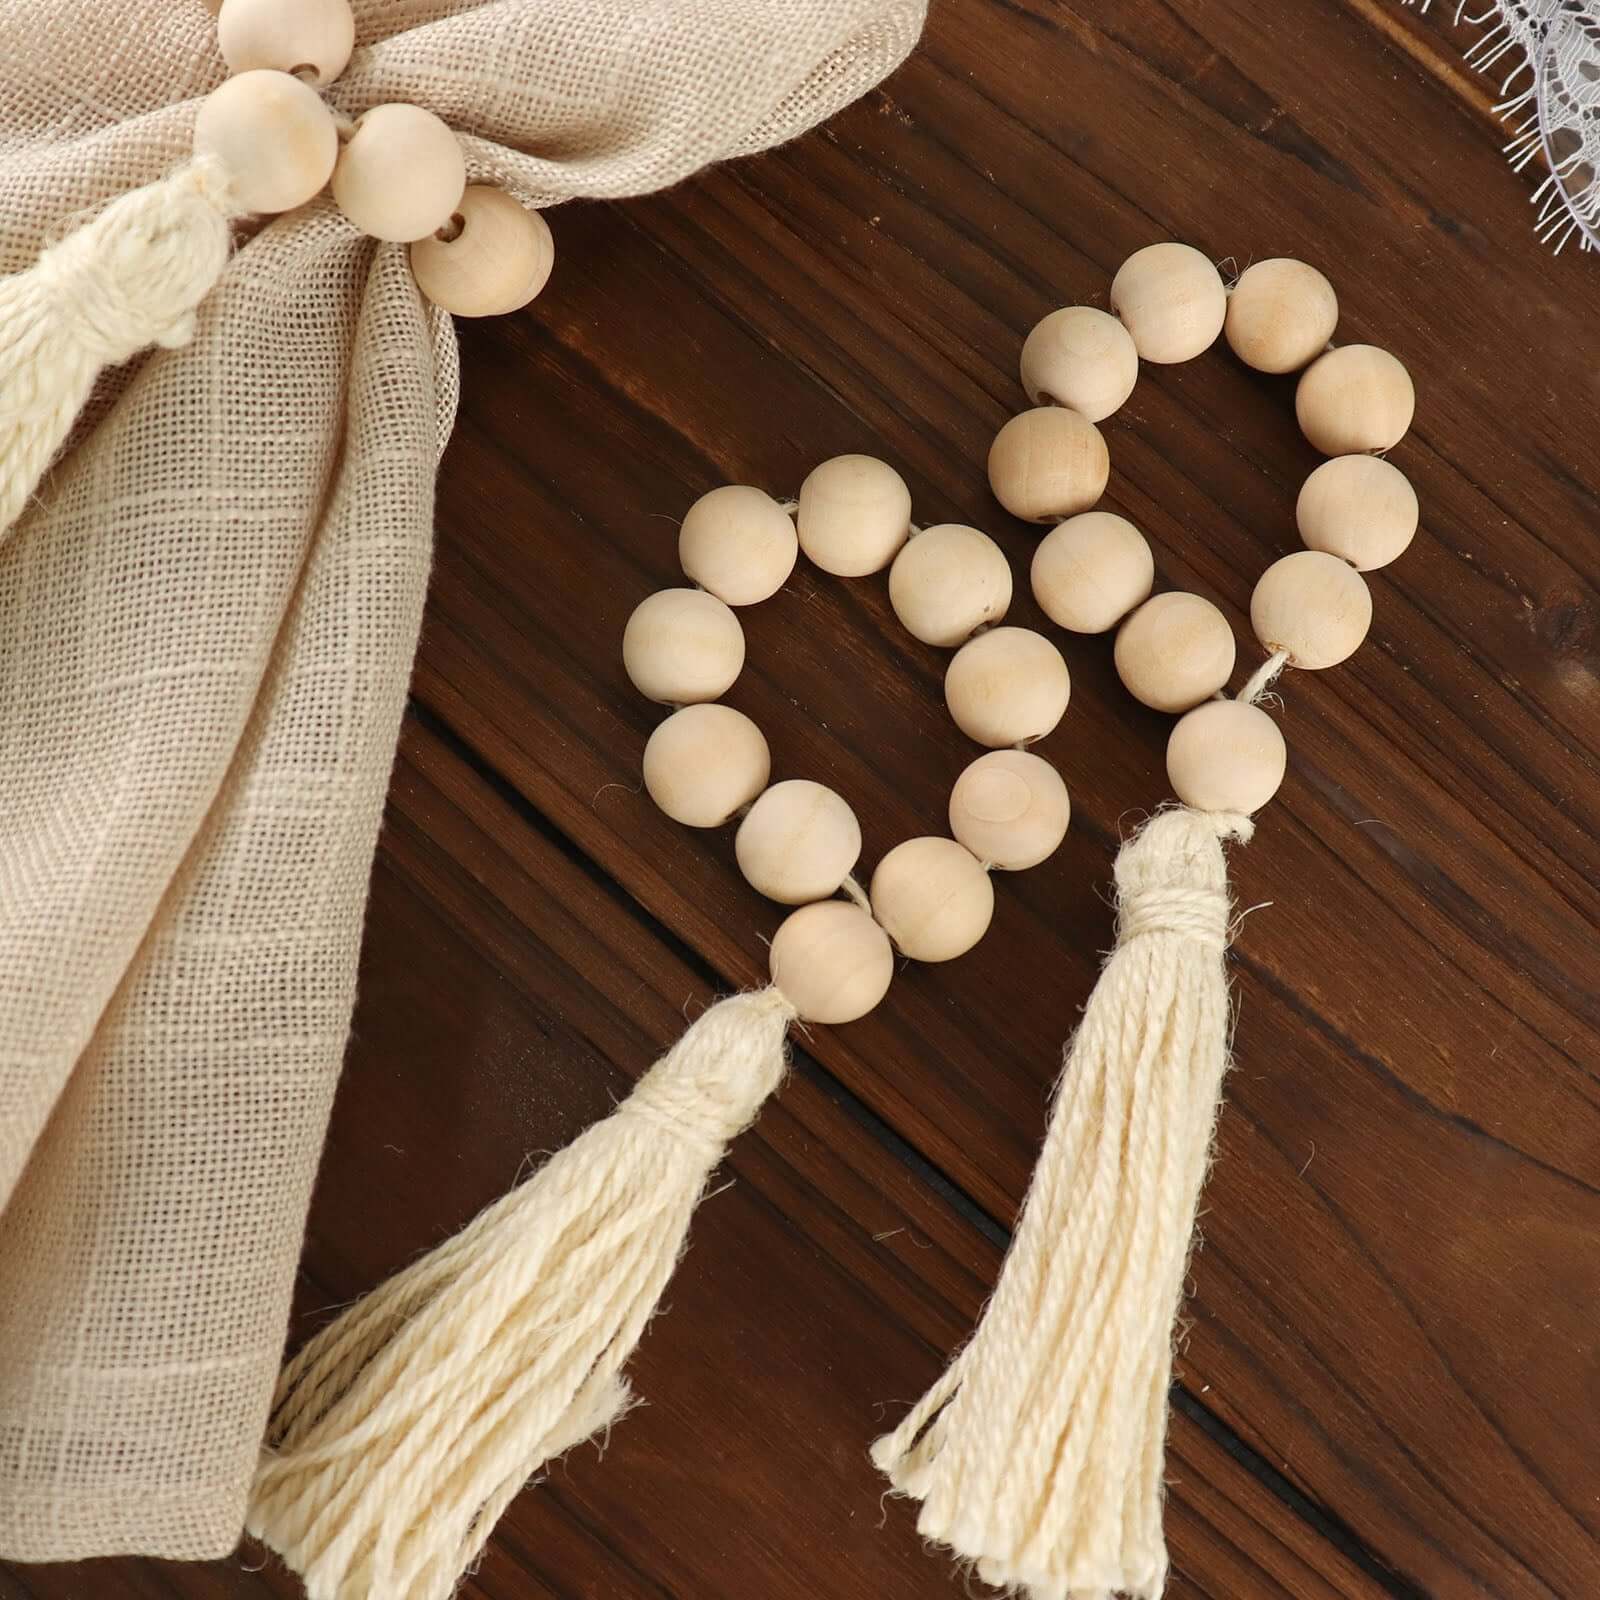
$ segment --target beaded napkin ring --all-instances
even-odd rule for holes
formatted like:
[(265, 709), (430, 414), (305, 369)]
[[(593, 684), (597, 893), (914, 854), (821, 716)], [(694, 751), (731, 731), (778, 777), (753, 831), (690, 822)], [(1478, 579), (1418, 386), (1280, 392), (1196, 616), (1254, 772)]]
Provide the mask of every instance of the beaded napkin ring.
[[(1031, 569), (1035, 596), (1051, 620), (1076, 633), (1118, 629), (1113, 653), (1120, 681), (1144, 705), (1181, 715), (1167, 743), (1167, 771), (1181, 806), (1159, 813), (1122, 847), (1116, 862), (1118, 937), (1070, 1045), (1043, 1150), (995, 1291), (971, 1339), (873, 1456), (896, 1490), (920, 1501), (917, 1527), (992, 1584), (1044, 1600), (1161, 1595), (1169, 1563), (1161, 1527), (1163, 1454), (1176, 1317), (1232, 1032), (1223, 957), (1232, 926), (1221, 840), (1250, 838), (1250, 815), (1276, 794), (1286, 766), (1284, 738), (1257, 701), (1285, 666), (1321, 669), (1345, 660), (1367, 635), (1373, 604), (1361, 572), (1387, 564), (1407, 547), (1417, 527), (1417, 498), (1402, 473), (1380, 458), (1408, 429), (1415, 404), (1410, 376), (1394, 357), (1367, 344), (1333, 348), (1338, 302), (1325, 276), (1300, 261), (1269, 259), (1247, 268), (1230, 291), (1211, 262), (1186, 244), (1162, 243), (1135, 252), (1113, 278), (1110, 314), (1079, 305), (1051, 313), (1030, 332), (1021, 352), (1021, 384), (1035, 406), (1003, 425), (988, 456), (992, 491), (1015, 516), (1059, 524), (1041, 541)], [(1202, 354), (1223, 331), (1238, 357), (1265, 373), (1300, 371), (1295, 408), (1304, 436), (1330, 458), (1305, 479), (1295, 511), (1305, 549), (1274, 562), (1255, 585), (1249, 615), (1265, 657), (1234, 700), (1222, 695), (1236, 663), (1233, 635), (1224, 615), (1201, 595), (1152, 592), (1155, 562), (1143, 537), (1126, 519), (1091, 509), (1106, 486), (1110, 459), (1099, 427), (1132, 393), (1140, 360), (1170, 364)]]
[(354, 48), (354, 23), (348, 0), (223, 0), (218, 19), (219, 46), (233, 74), (199, 105), (193, 132), (194, 158), (169, 176), (115, 199), (88, 222), (45, 248), (33, 268), (0, 279), (0, 534), (15, 522), (71, 428), (100, 373), (153, 346), (180, 348), (193, 338), (196, 309), (220, 277), (232, 253), (234, 220), (295, 210), (331, 184), (334, 200), (349, 222), (376, 239), (409, 243), (409, 262), (421, 292), (439, 308), (464, 317), (516, 311), (541, 292), (553, 265), (553, 244), (544, 219), (496, 187), (468, 184), (461, 142), (446, 124), (426, 109), (397, 103), (374, 106), (353, 119), (334, 112), (318, 90), (341, 74)]
[[(773, 982), (807, 1021), (838, 1024), (858, 1019), (883, 999), (893, 973), (893, 946), (912, 959), (937, 963), (966, 953), (987, 931), (995, 904), (990, 869), (1018, 870), (1039, 864), (1061, 843), (1071, 815), (1067, 788), (1053, 766), (1024, 748), (1056, 727), (1069, 704), (1070, 676), (1058, 648), (1032, 629), (998, 626), (1013, 596), (1010, 565), (993, 539), (967, 525), (914, 526), (908, 487), (894, 468), (869, 456), (846, 455), (823, 462), (806, 477), (796, 502), (782, 504), (756, 488), (731, 484), (711, 491), (690, 507), (680, 531), (680, 564), (698, 587), (658, 590), (633, 611), (622, 638), (624, 668), (641, 694), (677, 708), (652, 733), (642, 757), (645, 787), (663, 813), (691, 827), (715, 827), (741, 815), (734, 848), (741, 872), (756, 890), (779, 903), (799, 906), (778, 929), (769, 954)], [(732, 608), (765, 601), (786, 582), (802, 549), (817, 568), (838, 576), (864, 576), (890, 565), (890, 603), (907, 630), (924, 642), (956, 650), (945, 676), (945, 701), (962, 732), (991, 750), (964, 769), (950, 793), (950, 838), (924, 836), (901, 842), (880, 861), (865, 894), (852, 876), (862, 845), (853, 809), (835, 791), (804, 778), (769, 784), (767, 741), (748, 716), (715, 702), (735, 681), (745, 658), (744, 632)]]

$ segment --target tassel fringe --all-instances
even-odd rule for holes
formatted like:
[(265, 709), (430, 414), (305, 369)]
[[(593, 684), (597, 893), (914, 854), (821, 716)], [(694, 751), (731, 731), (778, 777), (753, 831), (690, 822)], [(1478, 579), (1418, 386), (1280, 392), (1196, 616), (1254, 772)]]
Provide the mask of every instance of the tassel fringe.
[(355, 1305), (309, 1343), (282, 1373), (246, 1527), (302, 1575), (310, 1600), (449, 1600), (508, 1503), (542, 1465), (614, 1423), (631, 1403), (622, 1373), (684, 1248), (692, 1212), (728, 1142), (748, 1124), (786, 1072), (785, 1034), (794, 1009), (776, 988), (725, 1000), (706, 1012), (621, 1104), (455, 1237)]
[(1158, 814), (1122, 848), (1116, 863), (1119, 935), (1067, 1054), (1047, 1137), (997, 1286), (973, 1337), (895, 1431), (875, 1442), (871, 1456), (899, 1493), (921, 1501), (918, 1531), (974, 1565), (983, 1581), (1042, 1600), (1097, 1600), (1115, 1594), (1158, 1600), (1168, 1565), (1161, 1526), (1163, 1457), (1176, 1316), (1229, 1051), (1230, 1017), (1224, 962), (1231, 912), (1222, 839), (1251, 837), (1249, 818), (1177, 808)]
[(202, 159), (169, 177), (119, 197), (83, 226), (46, 249), (32, 269), (0, 279), (0, 534), (15, 522), (71, 428), (101, 371), (152, 345), (179, 347), (192, 337), (196, 307), (220, 276), (231, 250), (230, 209), (224, 177), (214, 162)]

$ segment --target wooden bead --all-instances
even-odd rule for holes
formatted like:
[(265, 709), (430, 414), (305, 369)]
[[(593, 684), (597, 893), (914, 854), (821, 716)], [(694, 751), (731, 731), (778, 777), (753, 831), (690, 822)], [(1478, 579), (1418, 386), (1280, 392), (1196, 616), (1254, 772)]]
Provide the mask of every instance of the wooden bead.
[(1258, 706), (1234, 700), (1212, 700), (1196, 707), (1179, 720), (1170, 735), (1167, 750), (1167, 771), (1175, 794), (1184, 804), (1201, 811), (1253, 813), (1270, 800), (1280, 787), (1286, 768), (1285, 742), (1276, 722)]
[(989, 875), (971, 852), (951, 838), (922, 837), (904, 841), (885, 856), (873, 874), (870, 891), (873, 915), (904, 955), (923, 962), (943, 962), (964, 954), (980, 940), (992, 920), (995, 893)]
[(716, 700), (734, 683), (746, 658), (743, 631), (733, 612), (719, 598), (698, 589), (679, 588), (659, 591), (647, 597), (632, 613), (625, 628), (622, 649), (624, 668), (635, 687), (650, 700), (679, 705)]
[(1341, 346), (1322, 355), (1302, 374), (1296, 389), (1296, 414), (1303, 434), (1316, 449), (1329, 456), (1386, 450), (1399, 442), (1411, 424), (1416, 400), (1410, 374), (1393, 355), (1373, 345)]
[(1140, 358), (1163, 365), (1185, 361), (1207, 350), (1222, 330), (1227, 308), (1227, 291), (1214, 265), (1199, 251), (1182, 243), (1166, 242), (1144, 247), (1128, 257), (1117, 272), (1110, 290), (1110, 305), (1130, 333)]
[(898, 472), (882, 461), (863, 455), (843, 455), (821, 463), (807, 476), (800, 490), (796, 521), (800, 547), (819, 568), (836, 576), (853, 577), (871, 574), (887, 566), (909, 534), (911, 503), (909, 490)]
[(758, 892), (780, 903), (799, 905), (833, 896), (858, 862), (862, 842), (859, 824), (849, 804), (831, 788), (808, 780), (796, 779), (774, 784), (758, 797), (738, 829), (735, 841), (736, 860), (745, 878)]
[(1070, 820), (1070, 802), (1066, 786), (1055, 766), (1030, 752), (998, 748), (976, 759), (961, 773), (952, 790), (948, 811), (953, 836), (977, 859), (996, 868), (1015, 871), (1033, 867), (1051, 855), (1064, 839)]
[(1115, 669), (1128, 691), (1146, 706), (1169, 713), (1186, 711), (1224, 687), (1233, 669), (1236, 650), (1233, 632), (1222, 612), (1208, 600), (1190, 593), (1176, 591), (1155, 595), (1131, 614), (1119, 630), (1114, 648)]
[(1358, 454), (1331, 458), (1312, 471), (1303, 484), (1296, 506), (1297, 527), (1306, 547), (1335, 555), (1362, 571), (1380, 568), (1397, 558), (1409, 545), (1418, 527), (1419, 511), (1417, 495), (1402, 471), (1379, 457)]
[(889, 573), (889, 598), (896, 615), (909, 632), (924, 643), (945, 647), (958, 646), (981, 626), (1004, 617), (1013, 595), (1010, 564), (994, 541), (977, 529), (957, 524), (939, 524), (922, 530), (902, 548)]
[(1120, 408), (1134, 389), (1138, 374), (1138, 353), (1127, 329), (1115, 317), (1092, 307), (1074, 306), (1051, 312), (1031, 330), (1021, 350), (1020, 373), (1022, 386), (1034, 406), (1064, 406), (1097, 423)]
[(553, 267), (554, 247), (550, 229), (541, 214), (524, 206), (503, 190), (492, 186), (476, 185), (466, 187), (450, 220), (455, 229), (449, 238), (437, 234), (416, 240), (408, 247), (411, 267), (421, 292), (434, 304), (458, 317), (479, 317), (509, 314), (529, 304), (543, 290)]
[(947, 669), (944, 686), (946, 703), (957, 726), (976, 743), (995, 748), (1030, 742), (1048, 734), (1061, 721), (1070, 697), (1070, 678), (1061, 654), (1052, 643), (1033, 630), (1010, 626), (991, 629), (962, 645)]
[(1250, 367), (1269, 373), (1287, 373), (1304, 367), (1326, 349), (1338, 321), (1338, 301), (1331, 284), (1321, 272), (1300, 260), (1273, 257), (1256, 263), (1244, 270), (1229, 297), (1224, 325), (1226, 337), (1235, 354)]
[(643, 777), (648, 792), (658, 808), (674, 820), (691, 827), (715, 827), (727, 821), (737, 810), (753, 801), (767, 785), (770, 772), (770, 756), (766, 740), (755, 723), (741, 713), (720, 703), (688, 705), (672, 714), (653, 731), (643, 754)]
[(310, 81), (324, 85), (332, 82), (346, 67), (354, 46), (355, 28), (349, 0), (224, 0), (218, 13), (217, 32), (219, 51), (233, 74), (262, 68), (305, 75)]
[(279, 71), (253, 69), (228, 79), (203, 100), (195, 119), (192, 141), (195, 154), (215, 156), (227, 171), (234, 197), (249, 212), (273, 214), (291, 210), (311, 200), (327, 182), (339, 154), (338, 134), (332, 114), (317, 92), (304, 82)]
[(1257, 583), (1251, 598), (1251, 623), (1259, 641), (1268, 651), (1286, 650), (1290, 665), (1304, 669), (1321, 669), (1336, 665), (1348, 658), (1365, 638), (1373, 615), (1370, 591), (1358, 572), (1335, 555), (1307, 549), (1287, 556), (1269, 566)]
[(679, 561), (687, 576), (731, 606), (747, 606), (767, 600), (781, 588), (792, 572), (799, 552), (794, 521), (778, 502), (758, 488), (729, 484), (706, 493), (691, 506), (682, 523), (679, 539)]
[(886, 994), (893, 975), (894, 955), (887, 934), (862, 908), (843, 900), (826, 900), (802, 907), (788, 916), (773, 938), (769, 957), (772, 982), (792, 1002), (803, 1021), (833, 1025), (854, 1021), (871, 1011)]
[(411, 242), (443, 229), (460, 205), (465, 187), (465, 160), (457, 137), (441, 119), (420, 107), (392, 102), (374, 107), (359, 116), (354, 130), (340, 152), (332, 177), (332, 196), (347, 219), (362, 232), (384, 241)]
[(1106, 632), (1150, 595), (1154, 579), (1154, 559), (1147, 541), (1132, 523), (1113, 513), (1093, 510), (1066, 520), (1045, 536), (1035, 551), (1030, 574), (1034, 596), (1044, 613), (1058, 625), (1076, 633)]
[(1028, 410), (1010, 419), (997, 433), (988, 455), (988, 474), (993, 493), (1008, 512), (1026, 521), (1053, 522), (1091, 507), (1103, 494), (1109, 475), (1109, 457), (1103, 437), (1093, 423), (1075, 411), (1057, 405)]

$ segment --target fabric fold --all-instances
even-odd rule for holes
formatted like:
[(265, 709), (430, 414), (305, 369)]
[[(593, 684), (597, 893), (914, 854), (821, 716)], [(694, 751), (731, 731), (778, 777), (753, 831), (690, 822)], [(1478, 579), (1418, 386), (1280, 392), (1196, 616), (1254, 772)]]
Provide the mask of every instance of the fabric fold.
[[(431, 551), (433, 478), (457, 399), (454, 330), (417, 296), (403, 249), (360, 238), (326, 201), (246, 231), (187, 348), (152, 352), (103, 380), (62, 457), (0, 549), (0, 1559), (62, 1560), (123, 1551), (197, 1559), (234, 1545), (277, 1371), (301, 1232), (348, 1026), (370, 866), (417, 637)], [(909, 51), (923, 22), (921, 0), (357, 0), (357, 54), (329, 97), (349, 112), (392, 98), (428, 105), (463, 133), (471, 174), (535, 203), (644, 192), (796, 135), (867, 89)], [(185, 159), (195, 103), (224, 77), (210, 13), (198, 0), (15, 0), (0, 17), (8, 74), (0, 89), (0, 270), (13, 273), (90, 210)]]

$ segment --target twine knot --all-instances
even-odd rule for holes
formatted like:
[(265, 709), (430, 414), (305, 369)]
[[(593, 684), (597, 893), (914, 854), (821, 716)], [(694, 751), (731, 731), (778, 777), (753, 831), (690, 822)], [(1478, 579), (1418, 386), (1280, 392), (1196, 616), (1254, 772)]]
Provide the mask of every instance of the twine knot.
[(1161, 888), (1148, 890), (1131, 896), (1120, 906), (1118, 940), (1120, 946), (1150, 935), (1170, 935), (1202, 944), (1220, 951), (1226, 947), (1230, 905), (1227, 894), (1208, 888)]
[(791, 1003), (775, 987), (733, 998), (707, 1012), (681, 1042), (643, 1076), (619, 1112), (708, 1154), (718, 1153), (749, 1124), (782, 1077), (787, 1064), (779, 1044), (795, 1011)]
[(62, 331), (98, 366), (118, 365), (152, 344), (174, 349), (190, 341), (195, 329), (195, 309), (216, 281), (228, 259), (232, 244), (226, 184), (212, 161), (202, 159), (163, 180), (119, 197), (90, 221), (41, 253), (36, 278)]

